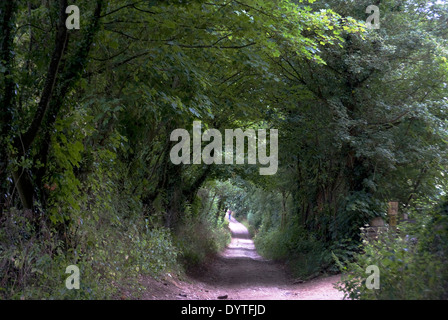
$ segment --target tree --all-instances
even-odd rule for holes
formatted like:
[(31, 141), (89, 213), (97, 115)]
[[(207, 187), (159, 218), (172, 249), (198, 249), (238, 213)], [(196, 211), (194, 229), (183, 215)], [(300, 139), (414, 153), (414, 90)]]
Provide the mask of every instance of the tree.
[[(421, 14), (422, 2), (401, 2), (380, 5), (382, 20), (380, 30), (372, 30), (362, 34), (346, 33), (341, 34), (345, 41), (342, 46), (323, 46), (319, 48), (324, 64), (317, 64), (311, 61), (300, 59), (285, 50), (276, 63), (283, 74), (286, 87), (272, 101), (279, 114), (277, 124), (283, 134), (284, 148), (287, 152), (282, 161), (287, 166), (296, 205), (296, 212), (310, 229), (317, 230), (327, 239), (337, 236), (356, 235), (359, 227), (383, 211), (381, 203), (393, 198), (406, 205), (416, 195), (437, 195), (436, 182), (445, 165), (439, 166), (446, 153), (444, 121), (446, 116), (439, 110), (446, 108), (446, 77), (445, 50), (440, 44), (446, 42), (445, 38), (427, 31), (429, 26), (439, 25), (435, 21)], [(317, 8), (329, 5), (342, 16), (354, 16), (360, 20), (364, 19), (367, 2), (345, 3), (322, 1), (317, 3)], [(428, 14), (441, 9), (437, 6), (426, 9)]]

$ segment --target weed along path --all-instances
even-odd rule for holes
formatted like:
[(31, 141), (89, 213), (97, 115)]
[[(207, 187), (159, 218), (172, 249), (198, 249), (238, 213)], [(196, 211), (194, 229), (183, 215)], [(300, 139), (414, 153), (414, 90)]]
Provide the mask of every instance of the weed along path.
[(216, 299), (239, 300), (339, 300), (343, 298), (343, 293), (334, 288), (334, 284), (339, 281), (340, 276), (333, 276), (318, 278), (305, 282), (299, 283), (289, 276), (287, 271), (283, 265), (263, 258), (257, 252), (253, 242), (246, 227), (233, 218), (229, 224), (232, 234), (232, 240), (225, 250), (194, 275), (190, 275), (187, 281), (169, 279), (156, 283), (149, 283), (145, 285), (148, 289), (143, 298), (148, 299), (160, 299), (207, 300)]

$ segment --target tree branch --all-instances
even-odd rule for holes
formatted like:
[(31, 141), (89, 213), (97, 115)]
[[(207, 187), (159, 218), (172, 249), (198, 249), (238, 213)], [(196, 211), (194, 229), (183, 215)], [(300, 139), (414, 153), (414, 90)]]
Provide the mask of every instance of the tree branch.
[(227, 49), (240, 49), (248, 47), (256, 44), (256, 42), (250, 42), (250, 43), (242, 45), (222, 46), (215, 46), (214, 44), (208, 45), (196, 45), (176, 44), (171, 44), (167, 43), (167, 45), (176, 45), (183, 48), (191, 48), (195, 49), (196, 48), (208, 48)]
[(45, 83), (35, 115), (30, 126), (20, 141), (20, 137), (17, 137), (14, 142), (15, 146), (19, 151), (23, 141), (23, 153), (26, 152), (34, 140), (40, 127), (45, 114), (48, 108), (53, 92), (54, 92), (56, 80), (60, 64), (67, 41), (68, 37), (67, 29), (65, 25), (66, 15), (65, 11), (67, 6), (67, 0), (60, 0), (59, 3), (60, 7), (58, 28), (55, 41), (55, 48), (54, 48), (50, 64), (48, 70)]

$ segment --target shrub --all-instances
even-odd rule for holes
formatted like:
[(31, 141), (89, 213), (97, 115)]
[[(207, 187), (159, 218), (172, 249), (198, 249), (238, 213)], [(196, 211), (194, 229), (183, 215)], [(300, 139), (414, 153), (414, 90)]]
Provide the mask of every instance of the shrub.
[[(41, 226), (38, 233), (20, 211), (12, 210), (4, 215), (0, 233), (0, 299), (107, 299), (114, 298), (124, 286), (138, 288), (138, 275), (147, 274), (155, 277), (176, 267), (177, 249), (174, 247), (170, 232), (163, 228), (150, 226), (141, 221), (122, 222), (120, 226), (104, 222), (98, 223), (92, 218), (86, 218), (79, 223), (74, 223), (68, 227), (63, 238), (53, 229)], [(65, 287), (65, 280), (69, 275), (64, 272), (69, 265), (76, 265), (80, 270), (80, 290), (70, 290)], [(103, 218), (108, 213), (102, 213)]]
[[(435, 222), (433, 213), (422, 212), (413, 214), (414, 223), (403, 223), (395, 230), (380, 232), (376, 241), (364, 239), (361, 253), (355, 255), (355, 261), (351, 262), (334, 257), (344, 275), (343, 280), (338, 284), (338, 288), (345, 293), (345, 298), (358, 299), (438, 299), (446, 297), (447, 289), (446, 247), (442, 249), (438, 247), (441, 237), (447, 238), (446, 224), (441, 228), (439, 222)], [(377, 265), (380, 272), (380, 289), (368, 289), (365, 283), (367, 277), (366, 270), (369, 265)]]
[(278, 260), (286, 262), (293, 274), (298, 277), (306, 278), (327, 269), (331, 263), (331, 255), (323, 242), (318, 240), (313, 234), (297, 226), (292, 224), (285, 229), (277, 228), (266, 231), (261, 230), (255, 238), (255, 244), (260, 254), (269, 259)]
[(179, 249), (179, 258), (181, 263), (188, 270), (195, 268), (204, 262), (207, 257), (221, 251), (230, 242), (231, 236), (230, 231), (227, 227), (228, 223), (226, 219), (222, 216), (218, 218), (214, 218), (210, 215), (204, 214), (199, 214), (192, 212), (191, 207), (187, 206), (182, 220), (175, 233), (176, 245)]

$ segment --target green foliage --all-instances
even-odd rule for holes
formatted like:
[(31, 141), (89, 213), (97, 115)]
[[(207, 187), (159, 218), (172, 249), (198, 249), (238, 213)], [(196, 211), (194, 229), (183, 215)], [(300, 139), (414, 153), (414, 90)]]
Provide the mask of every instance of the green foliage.
[[(231, 236), (228, 227), (228, 222), (223, 214), (217, 217), (206, 213), (195, 212), (192, 207), (187, 205), (185, 209), (185, 213), (176, 233), (176, 246), (180, 249), (179, 259), (186, 268), (188, 272), (196, 268), (206, 261), (206, 259), (224, 249), (230, 242)], [(196, 207), (196, 210), (201, 209)]]
[[(173, 244), (171, 233), (163, 228), (155, 228), (143, 223), (126, 223), (119, 226), (103, 221), (99, 224), (92, 218), (79, 219), (75, 227), (66, 231), (66, 242), (57, 239), (55, 230), (42, 229), (39, 234), (21, 215), (21, 211), (12, 211), (3, 222), (0, 232), (0, 270), (3, 276), (0, 285), (0, 298), (5, 299), (109, 299), (118, 296), (122, 289), (134, 288), (134, 292), (139, 293), (138, 275), (146, 274), (156, 277), (169, 272), (177, 272), (177, 258), (178, 250)], [(65, 286), (65, 280), (68, 276), (64, 271), (68, 265), (76, 265), (80, 270), (81, 289), (77, 290), (68, 290)], [(100, 220), (112, 218), (105, 212), (101, 212)]]
[[(354, 261), (342, 259), (334, 256), (344, 276), (342, 281), (338, 284), (338, 288), (345, 293), (346, 298), (353, 299), (408, 299), (412, 300), (431, 299), (445, 299), (448, 293), (448, 274), (446, 266), (447, 249), (445, 245), (440, 246), (441, 242), (447, 239), (448, 235), (446, 227), (446, 213), (442, 213), (443, 219), (434, 219), (435, 215), (441, 217), (437, 209), (426, 208), (421, 212), (414, 212), (411, 216), (414, 222), (402, 222), (396, 230), (390, 229), (386, 231), (380, 232), (376, 241), (365, 238), (362, 247), (362, 251), (354, 255)], [(365, 283), (367, 276), (366, 270), (369, 265), (377, 265), (380, 272), (380, 289), (368, 289)]]
[(345, 239), (350, 239), (359, 240), (359, 228), (370, 222), (374, 217), (385, 217), (387, 210), (386, 205), (387, 204), (376, 199), (370, 194), (363, 192), (354, 192), (345, 198), (345, 207), (342, 208), (336, 218), (332, 223), (333, 239), (338, 239), (338, 242), (342, 244)]
[(330, 253), (325, 244), (317, 239), (314, 235), (308, 232), (299, 226), (289, 225), (286, 230), (278, 228), (264, 231), (262, 227), (255, 238), (255, 242), (257, 249), (264, 257), (285, 262), (294, 275), (303, 279), (316, 275), (323, 271), (330, 271), (331, 257)]
[[(363, 26), (369, 0), (351, 1), (328, 0), (314, 1), (267, 0), (225, 1), (80, 1), (76, 3), (81, 9), (81, 30), (66, 31), (64, 10), (41, 1), (2, 1), (0, 7), (0, 200), (1, 267), (7, 276), (1, 280), (2, 297), (49, 298), (57, 297), (85, 299), (114, 296), (117, 284), (145, 272), (153, 276), (170, 269), (179, 261), (194, 266), (225, 246), (229, 238), (224, 212), (230, 207), (239, 219), (246, 219), (261, 251), (272, 258), (289, 259), (302, 275), (333, 267), (328, 258), (332, 250), (339, 259), (352, 259), (357, 247), (358, 229), (373, 217), (384, 215), (386, 201), (397, 200), (407, 209), (419, 196), (439, 200), (447, 172), (447, 87), (446, 4), (436, 3), (430, 6), (423, 0), (389, 1), (381, 4), (381, 29), (367, 31)], [(261, 177), (254, 166), (173, 165), (170, 161), (170, 133), (177, 128), (191, 129), (192, 121), (201, 119), (204, 129), (271, 128), (279, 129), (279, 173), (274, 177)], [(81, 267), (86, 290), (68, 292), (61, 287), (64, 265), (76, 263)], [(443, 251), (443, 241), (436, 246)]]

